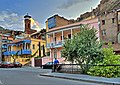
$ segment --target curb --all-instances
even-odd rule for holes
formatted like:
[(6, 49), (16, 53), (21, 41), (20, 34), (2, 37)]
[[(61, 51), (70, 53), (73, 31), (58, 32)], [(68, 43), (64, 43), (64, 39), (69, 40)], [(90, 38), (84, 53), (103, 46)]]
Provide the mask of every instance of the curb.
[(44, 76), (49, 77), (59, 78), (71, 80), (81, 81), (94, 83), (99, 83), (107, 85), (120, 85), (120, 84), (116, 83), (111, 83), (98, 81), (90, 80), (78, 79), (65, 77), (52, 75), (40, 74), (40, 76)]

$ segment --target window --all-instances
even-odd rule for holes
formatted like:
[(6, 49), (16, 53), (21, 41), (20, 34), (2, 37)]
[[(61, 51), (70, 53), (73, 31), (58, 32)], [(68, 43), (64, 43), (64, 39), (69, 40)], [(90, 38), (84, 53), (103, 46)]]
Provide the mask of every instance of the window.
[(8, 51), (11, 51), (11, 46), (9, 46), (8, 49)]
[(56, 42), (56, 38), (55, 36), (55, 40)]
[(40, 50), (43, 50), (43, 46), (39, 47), (42, 49)]
[(102, 35), (105, 36), (106, 34), (106, 30), (102, 30)]
[(27, 42), (25, 47), (27, 48), (24, 49), (28, 49), (28, 45)]
[(61, 35), (61, 39), (62, 41), (62, 37)]
[(60, 59), (62, 56), (62, 50), (60, 50)]
[(114, 41), (111, 43), (114, 44)]
[(105, 20), (102, 20), (102, 25), (105, 25)]
[(54, 52), (54, 58), (57, 58), (57, 52)]
[(48, 20), (48, 28), (50, 29), (56, 26), (56, 18), (54, 17), (50, 18)]
[(30, 44), (26, 44), (28, 45), (27, 48), (28, 49), (30, 49)]
[(22, 46), (22, 48), (23, 50), (25, 46), (25, 42)]
[(71, 39), (71, 34), (68, 34), (68, 39)]
[(33, 43), (33, 49), (35, 49), (35, 45)]
[(112, 17), (112, 23), (116, 22), (115, 21), (114, 17), (113, 19)]
[(108, 45), (108, 43), (106, 42), (103, 44)]

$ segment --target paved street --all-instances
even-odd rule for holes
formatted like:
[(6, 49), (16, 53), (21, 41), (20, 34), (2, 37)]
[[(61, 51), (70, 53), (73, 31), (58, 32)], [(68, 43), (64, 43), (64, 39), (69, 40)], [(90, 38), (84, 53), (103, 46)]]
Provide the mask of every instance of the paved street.
[(83, 82), (72, 80), (62, 79), (58, 78), (46, 77), (41, 76), (38, 74), (48, 73), (52, 71), (50, 70), (45, 70), (38, 68), (0, 68), (0, 85), (102, 85), (104, 84), (99, 84), (93, 83)]

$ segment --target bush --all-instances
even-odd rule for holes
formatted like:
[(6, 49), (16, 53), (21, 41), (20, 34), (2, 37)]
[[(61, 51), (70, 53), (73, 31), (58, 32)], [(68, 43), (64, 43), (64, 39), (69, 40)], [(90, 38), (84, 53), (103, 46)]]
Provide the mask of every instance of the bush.
[[(102, 62), (98, 62), (98, 64), (97, 63), (98, 66), (93, 66), (91, 67), (87, 73), (91, 75), (96, 76), (109, 77), (109, 78), (112, 77), (120, 77), (120, 66), (106, 66), (107, 65), (118, 65), (119, 64), (120, 65), (120, 55), (115, 55), (114, 51), (113, 53), (113, 48), (111, 47), (107, 48), (103, 48), (103, 50), (104, 58)], [(103, 65), (104, 66), (100, 66), (98, 65)]]

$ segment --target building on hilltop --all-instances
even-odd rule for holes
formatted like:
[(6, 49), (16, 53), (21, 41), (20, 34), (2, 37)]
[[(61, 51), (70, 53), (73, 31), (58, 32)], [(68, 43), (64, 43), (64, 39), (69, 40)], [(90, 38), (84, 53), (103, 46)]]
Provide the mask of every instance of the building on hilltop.
[(111, 42), (115, 52), (118, 54), (120, 54), (120, 44), (119, 40), (120, 40), (119, 34), (120, 30), (119, 32), (120, 29), (119, 20), (120, 13), (119, 15), (120, 12), (118, 11), (120, 8), (120, 1), (118, 0), (101, 0), (99, 8), (100, 9), (99, 12), (98, 17), (100, 25), (100, 38), (105, 44), (104, 43), (103, 47), (107, 47), (109, 45), (107, 44)]
[(95, 9), (91, 10), (91, 12), (87, 12), (81, 15), (80, 14), (80, 18), (79, 16), (76, 21), (79, 22), (86, 20), (89, 20), (93, 18), (98, 18), (99, 28), (100, 40), (105, 43), (103, 46), (103, 47), (107, 47), (108, 43), (112, 42), (114, 49), (114, 50), (116, 53), (120, 53), (120, 47), (119, 42), (120, 44), (120, 39), (118, 38), (120, 38), (119, 34), (120, 30), (120, 25), (119, 21), (120, 17), (120, 10), (119, 12), (120, 6), (120, 0), (101, 0), (100, 3)]

